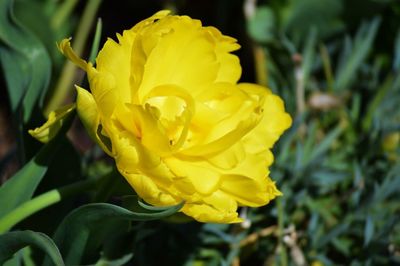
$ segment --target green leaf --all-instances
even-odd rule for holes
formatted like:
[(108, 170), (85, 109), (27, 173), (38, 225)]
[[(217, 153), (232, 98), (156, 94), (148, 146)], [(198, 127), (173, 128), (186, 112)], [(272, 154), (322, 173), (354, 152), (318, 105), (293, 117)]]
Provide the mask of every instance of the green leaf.
[(247, 25), (247, 29), (250, 36), (256, 41), (262, 43), (268, 43), (274, 39), (273, 31), (275, 26), (275, 19), (273, 11), (269, 7), (263, 6), (257, 8), (255, 14), (249, 20)]
[(374, 18), (371, 22), (367, 24), (363, 24), (358, 31), (354, 41), (351, 53), (347, 56), (349, 52), (348, 44), (343, 53), (347, 54), (341, 58), (344, 58), (344, 63), (340, 64), (337, 70), (336, 80), (335, 85), (335, 89), (339, 91), (343, 90), (347, 90), (356, 76), (358, 70), (368, 55), (371, 49), (379, 27), (380, 23), (380, 18)]
[[(155, 210), (150, 213), (150, 210), (141, 208), (137, 200), (134, 208), (141, 211), (132, 211), (115, 205), (104, 203), (97, 203), (84, 205), (73, 211), (67, 216), (56, 231), (54, 239), (65, 258), (65, 262), (69, 265), (75, 265), (79, 264), (83, 255), (91, 233), (100, 233), (97, 229), (99, 226), (103, 226), (107, 223), (117, 221), (115, 220), (138, 221), (146, 221), (160, 219), (171, 215), (177, 212), (183, 205), (183, 203), (157, 211)], [(51, 265), (49, 260), (47, 259), (44, 265)]]
[(301, 42), (312, 27), (316, 27), (321, 36), (326, 37), (341, 30), (343, 27), (343, 23), (339, 18), (343, 5), (342, 1), (336, 0), (289, 0), (291, 1), (286, 1), (288, 4), (280, 10), (280, 14), (282, 30), (288, 33), (289, 37), (297, 44)]
[(392, 169), (391, 168), (384, 180), (380, 185), (375, 185), (373, 195), (370, 200), (370, 204), (376, 205), (382, 202), (398, 192), (398, 188), (400, 187), (400, 164), (396, 164)]
[(303, 164), (306, 164), (315, 160), (319, 158), (329, 149), (334, 141), (339, 137), (343, 130), (342, 126), (337, 126), (336, 128), (331, 131), (328, 135), (326, 135), (324, 139), (318, 144), (316, 146), (307, 162)]
[(0, 202), (7, 202), (7, 204), (3, 204), (0, 210), (0, 218), (4, 216), (18, 206), (31, 198), (38, 185), (41, 181), (47, 170), (49, 165), (53, 159), (53, 155), (58, 148), (57, 138), (47, 144), (21, 169), (10, 179), (0, 187)]
[(312, 27), (309, 32), (305, 46), (302, 55), (303, 53), (303, 58), (301, 68), (302, 72), (302, 76), (304, 87), (307, 87), (307, 83), (313, 66), (315, 62), (315, 51), (317, 35), (317, 31), (315, 27)]
[(28, 121), (32, 114), (32, 112), (40, 97), (41, 105), (48, 85), (51, 71), (51, 64), (49, 56), (41, 42), (29, 31), (20, 24), (13, 15), (13, 0), (0, 0), (0, 63), (3, 69), (8, 90), (12, 112), (15, 113), (21, 106), (24, 124)]
[(102, 21), (100, 17), (97, 21), (95, 35), (93, 40), (90, 54), (89, 58), (89, 62), (90, 62), (93, 64), (95, 64), (95, 60), (97, 56), (98, 53), (100, 40), (101, 36), (102, 26)]
[(16, 231), (10, 232), (0, 235), (0, 266), (9, 259), (18, 251), (23, 248), (27, 246), (33, 246), (42, 249), (51, 259), (53, 265), (59, 266), (63, 266), (64, 264), (63, 260), (59, 251), (57, 247), (51, 239), (46, 235), (42, 233), (26, 230), (28, 231)]
[(373, 99), (368, 106), (367, 112), (362, 121), (362, 125), (365, 131), (371, 130), (370, 129), (372, 125), (373, 119), (377, 109), (382, 103), (389, 91), (393, 89), (394, 79), (393, 75), (389, 74), (386, 78), (382, 85), (380, 85), (377, 89), (377, 91)]
[(20, 253), (22, 251), (20, 251), (15, 254), (17, 255), (15, 255), (10, 259), (6, 261), (3, 265), (4, 266), (22, 266)]
[(54, 36), (54, 32), (51, 28), (49, 16), (46, 13), (46, 1), (26, 0), (14, 0), (13, 10), (16, 20), (22, 25), (29, 31), (39, 39), (49, 53), (56, 51), (56, 47), (55, 43), (57, 39), (56, 40)]
[(397, 32), (394, 47), (394, 55), (393, 66), (393, 70), (396, 71), (400, 69), (400, 27)]
[(347, 256), (351, 254), (351, 250), (352, 240), (347, 237), (337, 237), (339, 238), (334, 238), (332, 241), (332, 243), (338, 251)]
[(327, 233), (320, 239), (319, 246), (322, 247), (326, 245), (332, 241), (332, 240), (341, 235), (347, 231), (349, 227), (349, 223), (347, 223), (344, 221), (341, 223), (340, 223)]
[(75, 113), (70, 115), (58, 133), (56, 137), (41, 148), (40, 150), (28, 163), (6, 182), (0, 187), (0, 202), (7, 202), (7, 205), (4, 204), (0, 210), (0, 219), (16, 207), (30, 199), (34, 193), (37, 187), (43, 178), (53, 158), (56, 151), (62, 146), (61, 143), (68, 143), (62, 141), (65, 136), (66, 131), (68, 130), (74, 117), (75, 117)]
[(371, 216), (367, 216), (366, 221), (366, 223), (364, 229), (364, 246), (367, 246), (370, 242), (371, 241), (374, 234), (374, 224), (373, 220)]
[(127, 254), (122, 257), (117, 259), (112, 260), (108, 260), (104, 258), (102, 258), (94, 265), (97, 266), (121, 266), (126, 265), (126, 264), (133, 256), (133, 254)]

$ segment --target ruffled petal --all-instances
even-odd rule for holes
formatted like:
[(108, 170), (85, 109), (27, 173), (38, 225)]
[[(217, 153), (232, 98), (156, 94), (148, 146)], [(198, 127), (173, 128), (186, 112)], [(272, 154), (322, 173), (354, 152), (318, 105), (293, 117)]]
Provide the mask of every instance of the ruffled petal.
[(161, 158), (150, 151), (139, 142), (136, 137), (127, 131), (119, 130), (113, 128), (112, 130), (111, 139), (113, 147), (114, 158), (122, 174), (122, 170), (127, 173), (147, 175), (157, 179), (158, 184), (170, 185), (173, 177), (171, 172), (162, 161)]
[(130, 185), (134, 188), (136, 192), (142, 199), (151, 204), (158, 206), (166, 206), (175, 205), (181, 202), (175, 198), (169, 193), (162, 190), (160, 188), (153, 180), (153, 179), (147, 176), (139, 174), (132, 174), (128, 173), (123, 169), (118, 169), (124, 176)]
[(204, 198), (204, 202), (194, 202), (186, 203), (182, 209), (182, 212), (200, 222), (227, 223), (236, 223), (244, 221), (238, 217), (236, 201), (223, 192), (221, 191), (216, 191), (211, 195)]
[[(211, 37), (209, 32), (203, 29), (200, 21), (191, 19), (185, 16), (169, 16), (156, 22), (142, 32), (141, 50), (145, 51), (147, 57), (144, 68), (143, 78), (138, 92), (140, 101), (154, 87), (164, 84), (176, 84), (187, 90), (190, 94), (194, 94), (203, 87), (211, 84), (215, 81), (218, 74), (219, 64), (215, 52), (215, 40)], [(132, 56), (135, 57), (134, 50)]]
[(60, 52), (66, 57), (83, 70), (86, 71), (89, 65), (86, 61), (80, 58), (73, 50), (70, 42), (72, 38), (65, 38), (67, 39), (63, 39), (59, 44), (57, 42), (57, 46)]
[(185, 149), (181, 150), (179, 154), (187, 156), (209, 156), (214, 155), (227, 149), (236, 143), (256, 126), (261, 118), (260, 107), (260, 102), (253, 99), (234, 85), (227, 83), (215, 83), (196, 97), (196, 101), (200, 102), (196, 105), (196, 112), (193, 118), (191, 126), (191, 136), (190, 134), (191, 145)]
[(199, 162), (193, 162), (183, 161), (174, 157), (170, 157), (168, 158), (164, 158), (163, 160), (168, 167), (174, 174), (176, 176), (180, 178), (186, 178), (193, 186), (196, 191), (201, 194), (208, 195), (214, 192), (218, 187), (220, 180), (220, 174), (210, 165), (205, 162), (197, 161)]
[(209, 162), (216, 167), (221, 168), (221, 170), (230, 170), (234, 168), (243, 161), (245, 160), (246, 156), (243, 145), (239, 142), (225, 150), (223, 151), (222, 152), (212, 156), (207, 156), (206, 158), (202, 158)]
[(127, 105), (125, 106), (118, 106), (113, 117), (114, 120), (120, 122), (124, 130), (131, 132), (134, 135), (138, 142), (156, 155), (161, 156), (166, 156), (170, 155), (172, 151), (171, 144), (164, 129), (160, 123), (157, 113), (159, 112), (156, 108), (149, 105), (144, 106), (134, 105)]
[(265, 94), (264, 102), (261, 108), (263, 115), (261, 120), (256, 127), (245, 136), (242, 140), (243, 145), (245, 146), (246, 152), (255, 153), (261, 152), (271, 148), (273, 145), (283, 133), (287, 129), (291, 126), (292, 120), (290, 116), (285, 112), (283, 100), (277, 96), (270, 93), (270, 91), (263, 87), (258, 85), (246, 83), (238, 84), (239, 88), (250, 93), (259, 94), (260, 91), (265, 90)]
[(263, 181), (255, 180), (246, 176), (240, 175), (224, 175), (222, 179), (221, 190), (228, 194), (229, 196), (233, 198), (241, 205), (255, 207), (261, 206), (266, 204), (277, 196), (281, 195), (280, 191), (276, 187), (274, 183), (267, 177)]
[(113, 88), (115, 96), (120, 103), (131, 103), (131, 97), (130, 76), (132, 71), (131, 66), (131, 52), (133, 43), (136, 35), (130, 31), (124, 31), (123, 35), (118, 36), (119, 43), (117, 43), (113, 40), (109, 38), (108, 39), (99, 53), (96, 60), (96, 65), (97, 71), (101, 73), (100, 75), (106, 75), (114, 77), (115, 86)]
[(217, 60), (219, 63), (219, 68), (217, 77), (215, 82), (226, 82), (234, 84), (238, 81), (241, 75), (241, 68), (239, 58), (235, 55), (230, 53), (240, 48), (240, 46), (237, 42), (237, 40), (231, 37), (223, 35), (217, 28), (213, 27), (205, 27), (205, 29), (209, 31), (215, 40), (216, 45), (215, 49)]

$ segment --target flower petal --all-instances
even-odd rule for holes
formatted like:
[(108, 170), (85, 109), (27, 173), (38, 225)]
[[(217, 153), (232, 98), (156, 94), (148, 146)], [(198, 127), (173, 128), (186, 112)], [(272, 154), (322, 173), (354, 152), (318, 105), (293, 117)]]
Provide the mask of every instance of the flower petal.
[(182, 210), (185, 214), (192, 217), (200, 222), (228, 223), (236, 223), (244, 221), (238, 217), (236, 201), (223, 192), (221, 191), (216, 191), (211, 195), (205, 198), (204, 197), (204, 202), (190, 202), (185, 204)]
[(159, 206), (166, 206), (175, 205), (180, 203), (180, 201), (176, 199), (171, 195), (160, 189), (159, 185), (153, 182), (152, 178), (144, 175), (138, 174), (132, 174), (126, 173), (123, 169), (119, 169), (129, 183), (135, 190), (136, 192), (142, 199), (151, 204)]
[[(148, 52), (144, 70), (142, 82), (138, 91), (140, 100), (154, 87), (164, 84), (176, 84), (186, 89), (189, 93), (194, 94), (204, 86), (211, 84), (215, 81), (218, 74), (219, 64), (215, 52), (215, 40), (211, 37), (209, 32), (201, 27), (201, 22), (185, 16), (169, 16), (153, 24), (147, 31), (142, 33), (142, 49)], [(135, 57), (134, 50), (132, 56)], [(150, 42), (146, 40), (155, 40)], [(196, 67), (192, 67), (195, 63)]]
[(211, 34), (214, 37), (216, 45), (215, 50), (216, 50), (217, 60), (219, 63), (219, 69), (217, 77), (216, 82), (228, 82), (234, 84), (238, 81), (241, 75), (241, 68), (239, 58), (235, 55), (230, 52), (237, 50), (241, 47), (237, 42), (237, 40), (231, 37), (223, 35), (217, 28), (213, 27), (205, 27)]
[(33, 137), (43, 143), (47, 143), (54, 138), (62, 127), (62, 126), (65, 121), (75, 109), (76, 105), (74, 104), (69, 104), (49, 113), (48, 119), (43, 125), (33, 130), (28, 130), (28, 133)]
[[(264, 102), (262, 107), (263, 117), (259, 124), (242, 139), (242, 143), (243, 143), (247, 152), (256, 153), (272, 148), (273, 145), (283, 133), (287, 129), (291, 126), (292, 121), (290, 116), (284, 111), (284, 103), (278, 96), (274, 95), (268, 91), (265, 95)], [(258, 93), (262, 90), (267, 91), (267, 89), (258, 85), (246, 83), (242, 83), (237, 86), (244, 91), (251, 93)]]
[(190, 122), (195, 111), (195, 102), (191, 95), (185, 90), (175, 85), (164, 85), (153, 88), (145, 98), (145, 102), (157, 108), (160, 113), (159, 119), (163, 125), (166, 132), (169, 137), (172, 151), (175, 151), (181, 148), (186, 140), (188, 134)]
[(221, 190), (225, 192), (237, 201), (241, 205), (249, 206), (254, 207), (261, 206), (266, 204), (277, 196), (282, 195), (277, 189), (274, 183), (268, 177), (263, 181), (254, 180), (246, 176), (240, 175), (223, 175), (221, 185)]
[(77, 91), (77, 111), (81, 121), (88, 133), (91, 138), (100, 145), (100, 146), (108, 155), (112, 156), (112, 149), (110, 141), (107, 137), (102, 134), (105, 134), (101, 132), (99, 115), (96, 103), (91, 93), (84, 89), (78, 86), (75, 86)]
[(73, 38), (65, 38), (67, 39), (63, 39), (59, 44), (57, 42), (57, 46), (60, 52), (66, 57), (83, 70), (85, 70), (86, 71), (88, 67), (88, 63), (84, 60), (79, 57), (72, 49), (70, 41)]
[(166, 164), (171, 171), (178, 177), (183, 178), (187, 178), (194, 187), (197, 192), (206, 195), (213, 193), (218, 187), (220, 180), (220, 174), (210, 165), (205, 162), (193, 162), (183, 161), (173, 157), (163, 159)]
[(96, 60), (96, 67), (98, 72), (103, 73), (107, 73), (107, 75), (113, 76), (115, 81), (115, 86), (113, 89), (116, 96), (119, 102), (124, 103), (130, 103), (131, 95), (130, 81), (131, 69), (131, 54), (132, 46), (135, 36), (135, 34), (130, 31), (124, 31), (122, 36), (119, 34), (119, 43), (117, 43), (113, 40), (109, 38), (108, 39), (99, 53)]

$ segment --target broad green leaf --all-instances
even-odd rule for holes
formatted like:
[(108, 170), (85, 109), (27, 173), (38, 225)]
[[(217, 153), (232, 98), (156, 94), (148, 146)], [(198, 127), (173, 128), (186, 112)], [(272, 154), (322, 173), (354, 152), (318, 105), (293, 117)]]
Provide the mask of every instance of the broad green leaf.
[[(104, 203), (97, 203), (84, 205), (73, 211), (67, 216), (56, 231), (54, 239), (64, 257), (67, 265), (76, 265), (80, 263), (81, 259), (84, 254), (88, 239), (92, 233), (99, 233), (98, 226), (103, 226), (107, 223), (120, 220), (133, 221), (147, 221), (160, 219), (171, 215), (177, 212), (183, 205), (183, 203), (178, 205), (164, 208), (157, 211), (151, 211), (142, 208), (136, 200), (136, 206), (133, 206), (134, 208), (143, 211), (132, 211), (115, 205)], [(49, 260), (46, 260), (45, 265), (51, 265)]]
[(16, 231), (10, 232), (0, 235), (0, 266), (9, 259), (18, 251), (23, 248), (27, 246), (31, 246), (39, 248), (43, 250), (51, 259), (53, 265), (59, 266), (63, 266), (64, 264), (63, 260), (59, 251), (57, 247), (51, 239), (46, 235), (42, 233), (26, 230), (28, 231)]
[(25, 246), (27, 247), (21, 249), (17, 252), (14, 255), (11, 259), (7, 260), (4, 264), (4, 266), (36, 266), (35, 262), (33, 261), (32, 254), (32, 250), (31, 246)]
[(20, 259), (19, 253), (22, 251), (20, 251), (15, 254), (17, 255), (15, 255), (10, 259), (5, 262), (4, 262), (3, 266), (22, 266), (21, 257)]
[(54, 152), (58, 149), (59, 146), (56, 139), (47, 144), (21, 169), (5, 183), (0, 188), (0, 202), (7, 202), (7, 204), (2, 204), (0, 211), (0, 218), (2, 217), (18, 206), (31, 198), (38, 185), (47, 171), (48, 167), (52, 160)]
[(53, 158), (55, 153), (59, 148), (61, 143), (63, 143), (62, 138), (64, 138), (65, 133), (69, 128), (74, 117), (72, 113), (64, 123), (57, 136), (52, 140), (41, 148), (39, 152), (21, 169), (0, 187), (0, 202), (7, 202), (7, 204), (3, 204), (0, 209), (0, 218), (2, 217), (18, 206), (31, 198), (46, 172)]
[(248, 22), (247, 27), (248, 32), (253, 39), (258, 42), (263, 43), (267, 43), (273, 40), (274, 38), (273, 32), (275, 27), (275, 17), (273, 12), (270, 8), (266, 6), (262, 6), (257, 8), (254, 16), (250, 18)]
[(316, 26), (320, 35), (325, 37), (337, 32), (343, 28), (343, 22), (338, 18), (342, 9), (342, 1), (338, 0), (290, 0), (286, 6), (280, 10), (281, 12), (280, 16), (281, 18), (282, 29), (287, 32), (293, 41), (298, 44), (302, 41), (309, 31), (309, 29)]
[(49, 15), (46, 14), (45, 5), (46, 7), (46, 1), (28, 0), (14, 0), (13, 10), (16, 20), (39, 39), (49, 53), (56, 51), (54, 31), (51, 29)]
[(20, 24), (13, 15), (13, 0), (0, 0), (0, 62), (4, 73), (9, 95), (12, 112), (15, 113), (19, 107), (22, 109), (22, 114), (24, 123), (28, 122), (34, 108), (40, 99), (42, 103), (48, 85), (51, 71), (51, 64), (50, 59), (44, 47), (38, 38)]

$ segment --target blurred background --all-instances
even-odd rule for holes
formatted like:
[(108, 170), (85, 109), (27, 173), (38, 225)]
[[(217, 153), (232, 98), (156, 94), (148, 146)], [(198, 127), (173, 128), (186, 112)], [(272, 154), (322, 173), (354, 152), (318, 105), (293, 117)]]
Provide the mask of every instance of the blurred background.
[[(36, 153), (41, 145), (26, 135), (26, 129), (38, 126), (50, 109), (74, 100), (72, 84), (82, 82), (83, 74), (65, 61), (54, 44), (71, 35), (76, 51), (85, 58), (89, 58), (95, 33), (97, 18), (101, 18), (100, 48), (105, 41), (161, 9), (170, 9), (176, 14), (188, 15), (202, 21), (203, 25), (216, 26), (225, 34), (236, 38), (242, 47), (236, 54), (240, 57), (243, 70), (241, 81), (258, 83), (268, 87), (283, 98), (287, 109), (295, 122), (274, 148), (275, 162), (270, 173), (284, 195), (266, 206), (258, 209), (241, 209), (242, 215), (248, 219), (245, 223), (236, 225), (201, 224), (194, 222), (163, 221), (138, 223), (128, 230), (114, 235), (113, 239), (96, 247), (115, 259), (115, 265), (199, 265), (354, 265), (400, 265), (400, 0), (171, 0), (167, 1), (53, 0), (0, 0), (0, 58), (2, 70), (0, 76), (0, 174), (2, 183)], [(89, 139), (80, 124), (76, 122), (58, 155), (64, 158), (63, 162), (54, 162), (46, 175), (57, 176), (57, 180), (45, 178), (36, 193), (40, 193), (52, 187), (67, 184), (83, 173), (90, 176), (105, 172), (109, 167), (109, 161)], [(29, 218), (20, 226), (51, 234), (63, 216), (49, 220), (53, 213), (67, 213), (85, 199), (74, 198)], [(28, 92), (27, 83), (41, 88), (24, 98), (24, 114), (20, 109), (22, 99)], [(94, 260), (88, 252), (86, 259), (89, 264)], [(18, 25), (13, 31), (11, 25)]]

